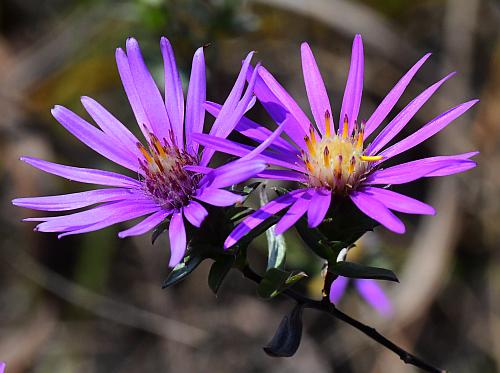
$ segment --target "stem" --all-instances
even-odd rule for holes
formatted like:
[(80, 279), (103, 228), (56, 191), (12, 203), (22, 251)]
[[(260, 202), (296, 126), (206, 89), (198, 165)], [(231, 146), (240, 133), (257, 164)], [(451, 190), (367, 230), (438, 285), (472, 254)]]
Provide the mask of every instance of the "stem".
[[(445, 373), (446, 371), (435, 367), (425, 362), (419, 358), (403, 349), (382, 335), (375, 329), (353, 318), (339, 310), (325, 298), (321, 301), (314, 300), (304, 296), (291, 289), (287, 289), (282, 293), (298, 302), (306, 307), (325, 312), (338, 319), (352, 326), (396, 354), (406, 363), (420, 368), (428, 372), (435, 373)], [(257, 283), (261, 283), (262, 277), (256, 273), (247, 265), (240, 270), (245, 277)]]

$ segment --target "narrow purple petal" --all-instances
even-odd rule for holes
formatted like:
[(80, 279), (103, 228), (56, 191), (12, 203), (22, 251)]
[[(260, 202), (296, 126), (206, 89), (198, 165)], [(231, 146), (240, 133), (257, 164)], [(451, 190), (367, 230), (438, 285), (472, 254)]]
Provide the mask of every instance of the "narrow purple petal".
[(330, 288), (329, 297), (329, 299), (332, 304), (336, 304), (339, 302), (343, 295), (349, 281), (349, 278), (342, 276), (338, 276), (333, 282)]
[[(473, 160), (469, 163), (457, 163), (459, 164), (453, 162), (448, 165), (436, 170), (426, 174), (425, 177), (431, 177), (446, 176), (466, 171), (473, 168), (477, 165)], [(451, 156), (443, 156), (431, 157), (438, 161), (445, 160), (445, 159), (449, 160), (453, 160), (458, 159), (466, 160), (480, 153), (476, 151), (477, 152), (472, 152)]]
[(243, 201), (243, 196), (232, 193), (226, 190), (214, 188), (204, 188), (200, 193), (200, 194), (195, 196), (195, 198), (203, 202), (205, 202), (214, 206), (219, 206), (223, 207), (232, 205)]
[(301, 46), (301, 52), (303, 76), (307, 94), (311, 109), (317, 125), (321, 133), (325, 134), (325, 113), (327, 112), (331, 115), (332, 112), (329, 100), (323, 80), (313, 54), (308, 44), (304, 42)]
[[(193, 139), (206, 147), (225, 153), (241, 157), (249, 153), (253, 148), (249, 146), (240, 144), (230, 140), (205, 134), (193, 134)], [(303, 166), (298, 164), (299, 160), (292, 157), (286, 157), (282, 154), (273, 153), (265, 151), (255, 158), (271, 164), (298, 171), (303, 171)]]
[(365, 138), (368, 138), (378, 127), (394, 107), (417, 72), (430, 56), (432, 54), (428, 53), (421, 58), (399, 81), (391, 90), (379, 105), (366, 123), (364, 132)]
[(348, 133), (350, 134), (354, 128), (354, 123), (357, 119), (360, 107), (363, 87), (364, 67), (363, 45), (361, 36), (357, 34), (354, 39), (352, 47), (352, 51), (350, 67), (343, 98), (340, 116), (339, 123), (343, 123), (346, 115), (347, 115), (349, 122), (349, 129)]
[[(249, 68), (253, 52), (249, 53), (244, 61), (237, 79), (229, 95), (225, 101), (218, 116), (213, 124), (209, 134), (215, 136), (223, 138), (227, 137), (234, 128), (244, 114), (248, 106), (252, 102), (253, 88), (256, 78), (256, 74), (254, 73), (242, 98), (241, 96), (245, 85), (246, 74)], [(206, 166), (209, 162), (215, 151), (212, 149), (206, 149), (203, 153), (200, 165)]]
[(311, 191), (311, 201), (307, 212), (308, 216), (308, 226), (311, 228), (317, 227), (323, 220), (327, 213), (330, 206), (332, 193), (326, 189), (316, 189)]
[(304, 136), (309, 133), (310, 121), (292, 97), (288, 93), (266, 69), (261, 66), (258, 70), (259, 79), (257, 81), (254, 89), (255, 93), (259, 100), (275, 122), (279, 124), (286, 120), (290, 122), (287, 128), (286, 132), (293, 141), (302, 148), (305, 148)]
[(224, 243), (224, 248), (229, 248), (235, 244), (244, 236), (253, 229), (273, 215), (294, 203), (306, 190), (295, 190), (295, 191), (279, 197), (273, 200), (264, 206), (263, 206), (241, 222), (231, 233)]
[[(96, 231), (110, 226), (119, 223), (129, 220), (137, 218), (153, 212), (156, 212), (161, 208), (157, 206), (130, 206), (129, 208), (118, 210), (114, 214), (109, 216), (101, 221), (84, 227), (79, 227), (75, 229), (71, 228), (65, 232), (58, 235), (58, 239), (70, 235), (81, 234)], [(37, 228), (41, 225), (46, 223), (41, 223)], [(50, 224), (52, 222), (46, 222)]]
[(411, 135), (383, 151), (380, 155), (383, 156), (383, 161), (393, 157), (419, 144), (443, 129), (454, 120), (460, 116), (478, 102), (478, 100), (472, 100), (459, 105), (451, 109), (435, 118)]
[(354, 203), (364, 214), (377, 221), (393, 232), (401, 234), (405, 232), (405, 226), (389, 209), (376, 199), (367, 194), (360, 191), (357, 191), (350, 194), (350, 198)]
[(199, 228), (208, 214), (208, 211), (199, 203), (195, 201), (191, 201), (187, 206), (183, 208), (183, 213), (186, 218), (192, 225)]
[(102, 130), (108, 135), (116, 140), (126, 150), (132, 153), (135, 158), (141, 157), (141, 154), (136, 145), (139, 141), (125, 126), (100, 104), (96, 101), (89, 97), (83, 96), (81, 101), (86, 110)]
[(50, 111), (56, 120), (61, 124), (71, 133), (86, 145), (98, 153), (114, 162), (123, 166), (135, 172), (139, 169), (139, 165), (136, 155), (120, 146), (116, 146), (112, 138), (69, 110), (61, 106), (56, 106)]
[(372, 187), (364, 187), (362, 192), (376, 199), (388, 208), (400, 212), (414, 214), (435, 215), (435, 209), (431, 206), (415, 199), (395, 192), (387, 189), (376, 188)]
[(181, 261), (184, 256), (186, 249), (186, 235), (185, 226), (183, 221), (182, 214), (179, 212), (173, 214), (171, 220), (169, 227), (169, 235), (171, 254), (169, 265), (171, 267), (175, 267)]
[(149, 139), (149, 133), (153, 131), (143, 106), (132, 75), (129, 63), (128, 58), (122, 48), (117, 48), (115, 56), (120, 77), (128, 99), (134, 113), (137, 122), (145, 138)]
[(138, 181), (126, 176), (112, 172), (93, 169), (75, 167), (58, 164), (30, 157), (20, 157), (21, 160), (43, 171), (71, 180), (85, 183), (102, 185), (119, 187), (140, 188), (141, 184)]
[(189, 165), (182, 167), (186, 170), (202, 174), (207, 174), (214, 170), (213, 168), (204, 166), (192, 165)]
[(473, 161), (465, 159), (448, 159), (446, 158), (437, 160), (432, 157), (404, 163), (390, 167), (386, 169), (378, 170), (368, 176), (364, 183), (369, 185), (380, 184), (378, 185), (398, 184), (402, 184), (410, 182), (432, 174), (444, 168), (448, 168), (450, 170), (457, 170), (450, 173), (460, 172), (475, 167), (476, 163)]
[(376, 281), (371, 279), (357, 279), (354, 281), (357, 289), (360, 295), (374, 308), (383, 316), (388, 316), (392, 315), (393, 311), (392, 305), (390, 301)]
[(367, 148), (365, 153), (371, 155), (378, 153), (382, 148), (401, 132), (401, 131), (420, 109), (440, 87), (443, 83), (456, 73), (451, 73), (425, 90), (413, 100), (389, 123)]
[(102, 189), (61, 195), (37, 197), (19, 198), (13, 200), (12, 203), (17, 206), (31, 209), (49, 211), (66, 211), (85, 207), (99, 203), (123, 200), (131, 198), (135, 198), (140, 191), (122, 188), (112, 188), (108, 189)]
[(161, 140), (164, 139), (170, 140), (169, 131), (171, 127), (162, 96), (145, 63), (137, 41), (133, 38), (128, 38), (126, 44), (126, 48), (129, 66), (140, 102), (142, 106), (150, 127), (155, 135)]
[(279, 137), (284, 128), (287, 124), (287, 122), (286, 121), (281, 124), (278, 127), (268, 138), (263, 141), (256, 147), (250, 152), (241, 158), (241, 160), (249, 160), (256, 157), (256, 156), (260, 154), (270, 146), (275, 140), (275, 139)]
[[(24, 219), (27, 221), (44, 221), (37, 226), (36, 229), (43, 232), (62, 232), (73, 231), (75, 227), (79, 229), (83, 226), (101, 226), (90, 230), (96, 230), (120, 221), (124, 221), (150, 213), (158, 211), (159, 207), (154, 203), (143, 200), (132, 201), (127, 201), (114, 202), (98, 206), (94, 208), (84, 211), (61, 216)], [(109, 222), (109, 225), (100, 225)], [(79, 231), (76, 233), (84, 233)]]
[(295, 171), (285, 170), (279, 170), (269, 169), (261, 172), (255, 175), (256, 178), (270, 179), (279, 180), (296, 181), (301, 182), (305, 182), (308, 178), (303, 174)]
[(247, 180), (253, 177), (258, 173), (263, 171), (267, 167), (264, 162), (256, 160), (242, 160), (240, 159), (233, 162), (229, 163), (214, 170), (204, 176), (199, 185), (202, 186), (208, 186), (214, 188), (222, 188), (237, 184)]
[[(259, 143), (267, 139), (272, 133), (272, 131), (257, 123), (243, 116), (234, 129), (243, 135)], [(298, 153), (297, 150), (284, 139), (279, 136), (269, 148), (276, 151)], [(219, 114), (221, 105), (213, 102), (206, 102), (205, 107), (208, 112), (216, 118)]]
[(307, 211), (310, 204), (311, 200), (310, 192), (308, 191), (298, 198), (275, 226), (275, 234), (282, 234), (296, 223)]
[(160, 43), (160, 47), (164, 63), (165, 87), (165, 105), (168, 117), (178, 145), (180, 148), (184, 148), (183, 134), (184, 120), (184, 98), (181, 80), (177, 67), (174, 53), (170, 43), (167, 38), (162, 37)]
[(192, 149), (193, 154), (197, 154), (199, 146), (197, 142), (193, 142), (192, 137), (192, 133), (202, 133), (205, 117), (205, 110), (204, 105), (206, 98), (206, 72), (203, 48), (199, 48), (195, 53), (193, 57), (192, 66), (188, 90), (187, 96), (186, 119), (186, 145), (188, 150)]
[(121, 238), (125, 238), (125, 237), (141, 235), (147, 233), (158, 225), (167, 217), (171, 214), (171, 211), (163, 210), (163, 209), (156, 212), (146, 218), (137, 224), (130, 228), (126, 230), (119, 232), (118, 235)]

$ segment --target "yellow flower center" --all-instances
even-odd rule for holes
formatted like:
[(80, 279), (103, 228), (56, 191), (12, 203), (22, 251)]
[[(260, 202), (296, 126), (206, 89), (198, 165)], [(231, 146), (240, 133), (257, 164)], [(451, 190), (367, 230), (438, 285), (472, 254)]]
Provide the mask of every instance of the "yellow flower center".
[(339, 129), (338, 134), (332, 129), (331, 116), (328, 110), (325, 114), (325, 135), (317, 141), (314, 129), (311, 126), (309, 135), (304, 138), (307, 146), (308, 152), (303, 152), (302, 157), (308, 170), (309, 178), (309, 184), (314, 187), (325, 187), (337, 193), (342, 193), (356, 187), (356, 186), (369, 169), (369, 163), (381, 160), (382, 156), (364, 156), (363, 150), (364, 122), (359, 127), (356, 123), (352, 136), (348, 132), (348, 120), (347, 116), (345, 117), (342, 130)]

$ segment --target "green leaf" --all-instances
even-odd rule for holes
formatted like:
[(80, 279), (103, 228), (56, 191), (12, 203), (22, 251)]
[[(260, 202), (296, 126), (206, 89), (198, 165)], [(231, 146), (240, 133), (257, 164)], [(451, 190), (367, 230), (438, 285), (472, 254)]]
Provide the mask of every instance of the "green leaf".
[(208, 280), (208, 284), (211, 289), (216, 295), (225, 278), (234, 264), (236, 259), (234, 255), (221, 255), (212, 265), (209, 273)]
[(318, 228), (309, 228), (305, 216), (297, 222), (295, 226), (300, 236), (305, 243), (320, 257), (325, 259), (329, 262), (335, 262), (337, 254), (342, 248), (343, 243), (338, 241), (334, 242), (330, 242), (327, 237), (320, 232)]
[(198, 255), (192, 254), (194, 255), (189, 255), (184, 258), (182, 262), (181, 262), (176, 266), (174, 268), (169, 274), (167, 278), (162, 285), (162, 289), (169, 287), (181, 281), (197, 268), (197, 266), (206, 258), (202, 255)]
[(170, 221), (171, 220), (167, 218), (167, 219), (158, 225), (153, 231), (151, 240), (153, 245), (155, 242), (158, 238), (168, 227)]
[(272, 268), (267, 271), (257, 288), (257, 292), (260, 297), (267, 299), (272, 298), (289, 288), (297, 282), (308, 275), (303, 272), (292, 272), (281, 270), (276, 268)]
[(297, 304), (291, 311), (289, 314), (285, 315), (271, 340), (263, 349), (269, 356), (276, 357), (290, 357), (294, 355), (298, 349), (301, 341), (302, 331), (302, 316), (304, 305), (302, 304)]
[(233, 223), (243, 219), (253, 213), (255, 210), (252, 209), (247, 207), (241, 206), (237, 206), (239, 207), (233, 207), (229, 214), (230, 218), (230, 221), (233, 222)]
[[(284, 269), (285, 263), (286, 247), (286, 243), (283, 235), (276, 235), (274, 226), (272, 226), (266, 231), (266, 235), (268, 246), (268, 260), (267, 269), (274, 268), (279, 268)], [(269, 202), (266, 192), (263, 187), (260, 192), (260, 201), (262, 207)]]
[(359, 279), (366, 279), (385, 280), (389, 281), (400, 282), (399, 281), (395, 274), (390, 270), (382, 268), (365, 266), (354, 262), (342, 261), (329, 266), (328, 271), (340, 276)]

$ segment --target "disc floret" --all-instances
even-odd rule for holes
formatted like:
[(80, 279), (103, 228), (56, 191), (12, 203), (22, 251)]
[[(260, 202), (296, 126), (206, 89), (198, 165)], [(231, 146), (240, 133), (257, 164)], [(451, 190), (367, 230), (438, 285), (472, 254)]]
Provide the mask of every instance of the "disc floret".
[(356, 187), (370, 169), (370, 162), (378, 161), (383, 157), (377, 156), (365, 156), (363, 153), (364, 121), (359, 125), (355, 121), (355, 128), (352, 134), (349, 134), (348, 124), (349, 120), (346, 114), (344, 119), (343, 128), (336, 133), (332, 127), (331, 116), (330, 111), (325, 111), (325, 133), (318, 141), (316, 138), (316, 133), (311, 125), (309, 135), (304, 137), (307, 147), (307, 152), (302, 151), (302, 158), (307, 168), (309, 185), (313, 187), (325, 187), (335, 193), (340, 194), (344, 194)]
[(148, 148), (137, 142), (137, 146), (144, 158), (138, 160), (144, 173), (143, 182), (144, 191), (151, 196), (157, 203), (167, 210), (174, 209), (179, 209), (188, 204), (191, 198), (195, 193), (201, 176), (185, 169), (185, 166), (198, 165), (198, 159), (194, 156), (176, 146), (175, 141), (167, 142), (165, 138), (161, 142), (154, 134), (150, 133)]

